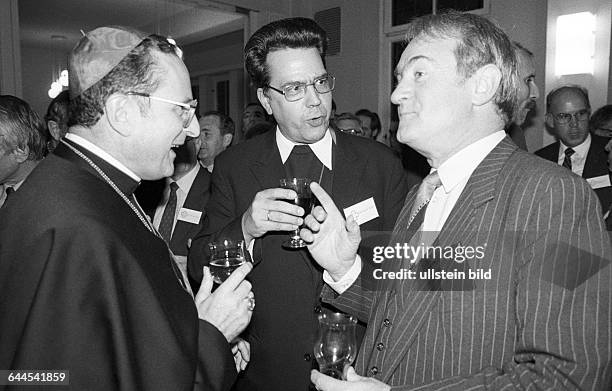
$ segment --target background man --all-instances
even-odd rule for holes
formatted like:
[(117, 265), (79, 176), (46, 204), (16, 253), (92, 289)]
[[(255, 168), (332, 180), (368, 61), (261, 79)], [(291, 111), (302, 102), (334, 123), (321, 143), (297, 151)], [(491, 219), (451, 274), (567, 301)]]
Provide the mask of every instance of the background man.
[(322, 204), (305, 220), (310, 229), (301, 231), (314, 258), (326, 269), (324, 299), (368, 321), (368, 329), (354, 369), (349, 370), (347, 383), (313, 372), (312, 379), (318, 390), (390, 390), (392, 386), (405, 390), (529, 389), (537, 384), (538, 389), (555, 390), (568, 387), (599, 391), (610, 388), (609, 318), (612, 314), (609, 282), (612, 278), (610, 241), (604, 230), (597, 199), (583, 179), (517, 148), (502, 130), (514, 117), (518, 102), (516, 88), (517, 64), (511, 43), (503, 31), (481, 16), (451, 12), (417, 18), (408, 26), (407, 45), (396, 68), (397, 85), (390, 99), (398, 106), (399, 122), (398, 139), (425, 155), (433, 169), (420, 186), (409, 193), (389, 245), (429, 245), (453, 248), (479, 246), (484, 249), (482, 256), (466, 260), (401, 257), (389, 260), (386, 266), (391, 271), (412, 270), (416, 272), (490, 269), (492, 278), (441, 280), (420, 275), (413, 279), (388, 280), (367, 291), (362, 288), (372, 277), (371, 265), (365, 263), (358, 277), (354, 277), (363, 263), (355, 255), (360, 232), (352, 217), (346, 222), (325, 192), (315, 184), (310, 185)]
[(536, 106), (536, 101), (539, 97), (539, 90), (535, 82), (535, 66), (533, 53), (517, 42), (513, 42), (518, 62), (518, 108), (515, 120), (508, 126), (508, 133), (514, 142), (523, 150), (527, 150), (524, 132), (522, 126), (526, 120), (528, 115)]
[(322, 285), (321, 270), (310, 257), (306, 249), (286, 250), (281, 245), (302, 222), (303, 210), (290, 202), (296, 197), (295, 191), (279, 188), (279, 179), (286, 177), (307, 177), (322, 184), (341, 208), (347, 208), (361, 202), (372, 214), (372, 220), (363, 219), (362, 230), (390, 230), (408, 189), (400, 163), (387, 148), (371, 140), (330, 131), (329, 120), (334, 80), (324, 67), (326, 44), (325, 32), (311, 19), (293, 18), (273, 22), (261, 28), (250, 38), (245, 47), (245, 64), (262, 105), (278, 122), (277, 129), (235, 146), (218, 156), (212, 178), (211, 195), (203, 231), (192, 243), (188, 264), (190, 273), (200, 279), (206, 251), (206, 244), (218, 238), (244, 239), (251, 248), (256, 265), (250, 277), (257, 295), (257, 307), (245, 338), (251, 343), (252, 359), (244, 375), (237, 383), (238, 390), (304, 391), (309, 388), (309, 370), (315, 365), (312, 355), (317, 316), (321, 309), (318, 297)]
[(228, 390), (235, 379), (236, 371), (229, 344), (248, 324), (253, 306), (249, 283), (243, 280), (251, 267), (245, 264), (211, 295), (212, 278), (208, 272), (194, 303), (166, 244), (149, 222), (133, 197), (133, 193), (141, 179), (152, 180), (170, 176), (174, 170), (172, 146), (182, 145), (187, 135), (198, 136), (197, 124), (193, 120), (196, 104), (192, 97), (188, 72), (175, 47), (159, 36), (146, 36), (138, 31), (122, 27), (100, 27), (83, 36), (70, 54), (71, 123), (75, 124), (52, 154), (42, 162), (23, 185), (11, 208), (0, 210), (0, 315), (0, 369), (64, 369), (70, 371), (70, 387), (82, 390), (160, 390), (179, 389)]
[(235, 127), (234, 123), (230, 117), (218, 111), (210, 111), (205, 113), (199, 120), (200, 132), (199, 141), (200, 147), (197, 156), (203, 167), (205, 167), (209, 173), (212, 173), (215, 159), (218, 155), (231, 145), (235, 131)]
[(268, 123), (268, 116), (265, 110), (262, 105), (258, 102), (250, 102), (245, 108), (242, 115), (242, 138), (245, 139), (249, 131), (254, 125), (264, 123)]
[(363, 131), (362, 124), (360, 118), (355, 115), (351, 113), (346, 112), (338, 115), (334, 118), (336, 129), (342, 132), (353, 135), (360, 136), (366, 138), (371, 138)]
[(604, 148), (609, 139), (594, 134), (590, 135), (589, 128), (590, 104), (587, 90), (579, 86), (563, 86), (552, 91), (547, 95), (546, 104), (547, 111), (545, 123), (558, 140), (534, 153), (539, 156), (563, 166), (587, 180), (599, 198), (604, 212), (612, 202), (612, 186), (610, 174), (607, 168), (607, 154)]
[(28, 176), (47, 153), (47, 142), (49, 137), (45, 127), (40, 120), (38, 116), (25, 101), (10, 95), (0, 95), (0, 208), (4, 204), (9, 195), (18, 190)]
[(67, 133), (68, 129), (69, 93), (67, 89), (56, 96), (49, 104), (45, 118), (46, 125), (51, 137), (49, 141), (49, 152), (51, 152), (57, 145), (62, 137)]

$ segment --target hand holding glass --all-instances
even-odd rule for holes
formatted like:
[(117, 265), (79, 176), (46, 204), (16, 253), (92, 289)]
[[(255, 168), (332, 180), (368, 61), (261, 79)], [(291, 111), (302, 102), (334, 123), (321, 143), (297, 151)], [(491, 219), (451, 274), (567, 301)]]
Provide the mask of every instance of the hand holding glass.
[(319, 326), (318, 334), (314, 349), (314, 354), (319, 366), (320, 372), (324, 374), (340, 380), (346, 380), (346, 370), (352, 363), (357, 353), (356, 342), (355, 328), (357, 321), (356, 317), (341, 313), (323, 313), (318, 316)]
[(233, 272), (233, 271), (246, 262), (244, 243), (242, 240), (237, 242), (225, 239), (221, 241), (210, 243), (208, 244), (210, 252), (210, 259), (209, 266), (211, 274), (215, 283), (222, 284)]
[[(312, 208), (313, 202), (312, 194), (310, 188), (310, 184), (311, 180), (307, 178), (284, 178), (280, 180), (280, 187), (293, 190), (297, 193), (297, 197), (293, 201), (294, 204), (303, 208), (305, 212), (303, 217), (310, 213)], [(291, 239), (282, 243), (283, 247), (294, 249), (306, 247), (308, 245), (301, 238), (299, 234), (300, 228), (299, 226), (292, 234)]]

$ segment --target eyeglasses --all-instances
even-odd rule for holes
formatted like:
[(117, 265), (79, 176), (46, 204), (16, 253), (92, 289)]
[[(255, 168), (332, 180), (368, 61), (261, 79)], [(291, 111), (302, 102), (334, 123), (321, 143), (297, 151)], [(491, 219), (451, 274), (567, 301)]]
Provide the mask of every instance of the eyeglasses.
[(154, 100), (166, 103), (173, 104), (181, 108), (181, 116), (183, 123), (183, 127), (184, 129), (188, 128), (195, 115), (195, 113), (197, 106), (197, 100), (192, 100), (187, 103), (179, 102), (172, 100), (151, 95), (147, 93), (133, 92), (128, 92), (127, 95), (132, 95), (144, 97)]
[(313, 86), (316, 92), (321, 94), (330, 92), (334, 89), (335, 81), (335, 77), (328, 74), (314, 79), (312, 83), (292, 83), (287, 85), (280, 89), (267, 85), (266, 87), (284, 95), (285, 99), (290, 102), (296, 101), (304, 98), (308, 86)]
[(354, 129), (350, 128), (352, 129), (339, 129), (341, 132), (353, 135), (359, 136), (363, 136), (364, 134), (364, 132), (360, 129)]
[(577, 121), (585, 121), (589, 119), (590, 113), (589, 109), (584, 109), (573, 113), (559, 113), (554, 116), (555, 120), (560, 124), (565, 124), (570, 123), (573, 117)]

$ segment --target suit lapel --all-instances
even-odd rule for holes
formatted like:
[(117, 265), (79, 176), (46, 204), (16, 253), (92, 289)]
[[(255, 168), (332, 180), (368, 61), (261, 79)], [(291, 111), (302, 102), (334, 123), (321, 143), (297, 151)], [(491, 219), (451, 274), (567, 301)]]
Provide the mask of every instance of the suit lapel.
[[(497, 182), (500, 176), (500, 172), (510, 156), (517, 148), (507, 136), (490, 152), (472, 174), (433, 245), (445, 246), (470, 243), (476, 235), (476, 219), (482, 211), (482, 207), (495, 198), (497, 194)], [(405, 353), (413, 343), (429, 313), (435, 308), (443, 291), (438, 288), (428, 286), (427, 282), (416, 280), (399, 284), (399, 290), (395, 299), (399, 301), (399, 307), (396, 324), (404, 326), (396, 328), (390, 339), (395, 344), (389, 348), (386, 356), (389, 361), (385, 366), (389, 368), (383, 381), (388, 381), (390, 377), (403, 358)], [(411, 191), (407, 198), (410, 203), (415, 199)]]
[(265, 189), (279, 187), (279, 180), (285, 176), (285, 172), (275, 138), (276, 133), (271, 131), (260, 137), (260, 143), (257, 154), (251, 167), (251, 171), (254, 177), (257, 181), (259, 185), (259, 191)]
[(343, 212), (343, 208), (351, 206), (358, 202), (365, 200), (369, 196), (361, 191), (366, 187), (359, 182), (365, 169), (366, 159), (364, 157), (358, 158), (351, 147), (350, 137), (356, 137), (338, 132), (335, 135), (336, 142), (333, 151), (333, 157), (332, 170), (333, 174), (332, 187), (332, 197), (338, 208)]

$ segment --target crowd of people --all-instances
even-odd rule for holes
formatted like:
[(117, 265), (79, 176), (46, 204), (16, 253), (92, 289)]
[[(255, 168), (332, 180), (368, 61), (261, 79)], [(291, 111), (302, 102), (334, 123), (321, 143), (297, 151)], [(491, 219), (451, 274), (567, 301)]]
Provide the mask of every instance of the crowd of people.
[[(416, 18), (409, 24), (405, 49), (395, 69), (396, 85), (389, 100), (397, 106), (399, 120), (386, 129), (377, 113), (366, 109), (335, 114), (335, 77), (325, 69), (326, 33), (313, 19), (293, 18), (274, 21), (255, 31), (244, 47), (244, 63), (259, 100), (244, 107), (241, 129), (222, 111), (196, 113), (189, 73), (174, 42), (127, 27), (101, 27), (84, 34), (69, 55), (70, 87), (51, 102), (43, 121), (23, 99), (0, 95), (0, 370), (67, 370), (72, 390), (154, 390), (323, 391), (574, 389), (609, 390), (612, 385), (612, 338), (609, 331), (612, 314), (612, 248), (608, 230), (612, 231), (612, 104), (591, 112), (588, 90), (576, 85), (563, 85), (546, 94), (546, 126), (558, 141), (533, 153), (528, 153), (522, 128), (539, 97), (533, 54), (485, 17), (452, 11)], [(320, 371), (313, 353), (319, 313), (340, 311), (358, 317), (358, 354), (339, 380)], [(248, 260), (220, 284), (214, 284), (209, 268), (209, 242), (244, 241)], [(296, 191), (279, 186), (280, 178), (309, 178), (316, 203), (311, 212), (295, 204)], [(372, 257), (377, 249), (444, 248), (463, 258), (384, 251), (384, 263)], [(307, 247), (289, 250), (282, 244), (297, 228)], [(470, 247), (482, 256), (464, 261)], [(479, 269), (489, 277), (469, 277)]]

